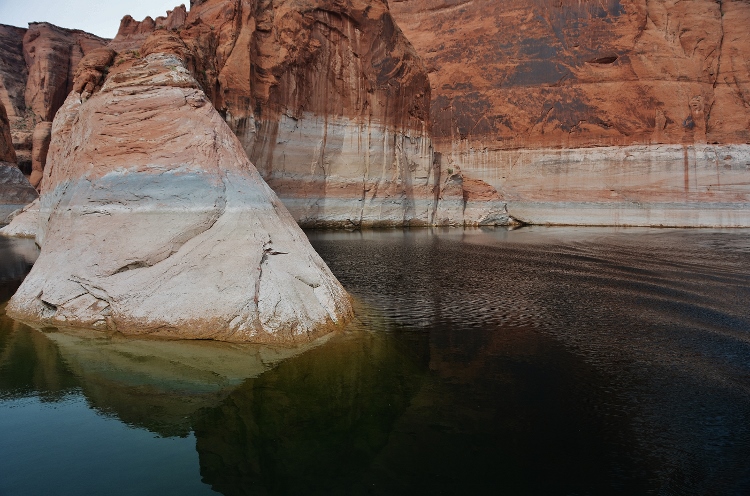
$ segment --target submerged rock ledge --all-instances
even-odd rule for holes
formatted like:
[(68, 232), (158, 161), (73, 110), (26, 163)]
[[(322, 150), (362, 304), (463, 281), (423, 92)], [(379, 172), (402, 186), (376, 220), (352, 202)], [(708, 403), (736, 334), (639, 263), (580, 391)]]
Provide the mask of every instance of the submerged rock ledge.
[(38, 261), (8, 306), (8, 314), (17, 319), (56, 325), (113, 330), (129, 335), (144, 334), (166, 337), (265, 342), (307, 340), (348, 320), (352, 311), (348, 295), (310, 245), (304, 233), (251, 164), (238, 141), (186, 68), (183, 59), (172, 54), (155, 53), (111, 72), (99, 93), (71, 93), (55, 119), (40, 203), (38, 242), (42, 248)]

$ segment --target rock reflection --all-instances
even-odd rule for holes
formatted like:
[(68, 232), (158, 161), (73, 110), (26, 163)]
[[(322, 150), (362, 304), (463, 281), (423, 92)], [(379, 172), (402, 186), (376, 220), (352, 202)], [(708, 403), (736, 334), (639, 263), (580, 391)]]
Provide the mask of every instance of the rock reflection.
[[(313, 243), (348, 289), (362, 299), (354, 324), (309, 348), (240, 347), (226, 344), (135, 340), (105, 334), (35, 331), (0, 317), (0, 399), (30, 394), (53, 400), (73, 390), (98, 411), (163, 436), (184, 436), (194, 461), (189, 473), (222, 494), (450, 494), (504, 492), (515, 494), (744, 494), (750, 486), (749, 372), (750, 368), (750, 288), (748, 231), (570, 230), (503, 230), (397, 231), (311, 234)], [(121, 441), (126, 441), (143, 429), (128, 429)], [(34, 448), (46, 452), (46, 439)], [(156, 439), (163, 446), (175, 439)]]
[(226, 495), (245, 494), (298, 494), (346, 492), (360, 480), (372, 461), (388, 442), (394, 424), (408, 407), (419, 386), (426, 368), (423, 359), (397, 335), (354, 332), (337, 336), (324, 346), (281, 364), (257, 378), (246, 382), (217, 407), (200, 417), (195, 427), (202, 477), (216, 490)]
[(47, 337), (56, 344), (69, 370), (79, 379), (81, 387), (94, 408), (116, 416), (128, 424), (145, 428), (164, 436), (186, 436), (190, 431), (195, 414), (202, 409), (214, 406), (248, 378), (258, 376), (280, 361), (296, 355), (323, 343), (325, 339), (297, 347), (235, 344), (195, 341), (175, 341), (132, 339), (116, 335), (66, 330), (62, 332), (47, 333)]
[(77, 378), (65, 367), (57, 347), (41, 333), (22, 324), (13, 321), (4, 315), (4, 303), (0, 308), (0, 400), (18, 398), (36, 394), (44, 401), (57, 401), (75, 389), (78, 384)]

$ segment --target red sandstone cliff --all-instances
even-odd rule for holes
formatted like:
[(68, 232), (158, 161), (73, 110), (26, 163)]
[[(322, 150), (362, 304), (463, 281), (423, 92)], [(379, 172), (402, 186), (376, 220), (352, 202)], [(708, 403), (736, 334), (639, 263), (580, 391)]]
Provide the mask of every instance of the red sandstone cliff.
[(182, 5), (163, 16), (138, 22), (126, 15), (117, 36), (104, 48), (105, 41), (80, 31), (65, 30), (46, 23), (31, 24), (29, 30), (0, 26), (0, 44), (8, 49), (0, 54), (0, 96), (14, 108), (11, 121), (20, 162), (36, 187), (39, 183), (49, 147), (52, 118), (70, 90), (92, 94), (101, 86), (107, 71), (132, 65), (149, 53), (164, 51), (179, 55), (240, 140), (248, 156), (302, 225), (401, 225), (501, 223), (507, 221), (502, 200), (488, 184), (480, 187), (493, 198), (479, 209), (469, 205), (476, 195), (463, 189), (464, 181), (458, 167), (442, 168), (433, 160), (430, 133), (428, 77), (420, 58), (397, 27), (384, 0), (369, 1), (355, 0), (205, 0), (192, 2), (190, 12)]
[[(155, 21), (149, 18), (139, 23), (126, 16), (111, 46), (119, 51), (115, 66), (143, 56), (149, 32), (169, 31), (182, 43), (189, 68), (239, 138), (248, 156), (300, 223), (310, 225), (425, 225), (443, 217), (451, 223), (495, 222), (504, 208), (497, 194), (492, 209), (478, 219), (465, 219), (463, 199), (451, 212), (439, 212), (441, 189), (450, 175), (434, 166), (429, 131), (430, 94), (426, 72), (421, 60), (392, 19), (385, 1), (281, 0), (245, 1), (208, 0), (192, 3), (188, 15), (181, 6)], [(159, 43), (175, 43), (162, 38)]]
[(394, 16), (427, 65), (432, 89), (433, 144), (446, 162), (495, 185), (517, 207), (509, 212), (531, 222), (666, 225), (750, 225), (750, 192), (746, 179), (750, 137), (750, 4), (745, 1), (694, 0), (689, 2), (632, 0), (534, 0), (520, 3), (507, 0), (398, 0), (391, 3)]
[(568, 147), (706, 141), (724, 143), (750, 142), (750, 81), (746, 56), (750, 50), (750, 3), (737, 1), (647, 2), (643, 0), (535, 0), (523, 3), (491, 0), (400, 0), (391, 5), (398, 22), (429, 67), (433, 93), (432, 112), (435, 138), (486, 137), (502, 148), (550, 146)]
[(51, 123), (56, 113), (73, 87), (75, 72), (80, 60), (91, 51), (105, 46), (109, 41), (81, 31), (61, 28), (48, 23), (30, 23), (28, 30), (0, 24), (0, 100), (8, 111), (14, 144), (21, 168), (31, 175), (31, 181), (36, 187), (40, 182), (46, 159), (46, 151), (49, 145)]
[(27, 29), (10, 26), (0, 25), (0, 103), (5, 107), (10, 123), (10, 127), (18, 165), (29, 175), (31, 168), (31, 154), (34, 120), (26, 109), (25, 93), (28, 74), (23, 52), (23, 39)]

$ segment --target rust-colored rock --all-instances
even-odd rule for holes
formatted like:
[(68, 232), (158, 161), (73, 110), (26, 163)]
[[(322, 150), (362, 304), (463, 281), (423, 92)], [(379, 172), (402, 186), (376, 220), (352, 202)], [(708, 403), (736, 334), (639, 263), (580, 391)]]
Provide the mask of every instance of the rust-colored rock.
[(27, 30), (22, 28), (0, 24), (0, 102), (5, 108), (9, 118), (12, 122), (25, 116), (25, 93), (28, 74), (23, 52), (23, 39)]
[(181, 5), (167, 12), (167, 16), (162, 17), (158, 17), (154, 20), (150, 16), (141, 21), (137, 21), (131, 16), (127, 15), (121, 21), (117, 35), (108, 46), (120, 52), (124, 52), (130, 50), (135, 51), (139, 49), (142, 44), (156, 29), (175, 30), (183, 27), (188, 15), (185, 5)]
[[(33, 137), (39, 123), (47, 122), (47, 127), (67, 95), (73, 88), (73, 81), (80, 76), (76, 70), (78, 64), (85, 55), (101, 49), (109, 41), (81, 31), (61, 28), (48, 23), (32, 23), (28, 30), (0, 24), (0, 100), (8, 111), (13, 141), (19, 167), (27, 174), (33, 174), (37, 182), (42, 176), (31, 171), (36, 167), (37, 172), (44, 162), (44, 141)], [(33, 144), (41, 145), (34, 149)]]
[[(741, 96), (750, 93), (747, 65), (741, 66), (750, 49), (750, 38), (746, 27), (750, 17), (748, 2), (717, 2), (710, 0), (683, 2), (648, 2), (641, 0), (572, 1), (536, 0), (524, 3), (488, 0), (403, 0), (393, 4), (394, 15), (429, 66), (433, 95), (434, 136), (438, 138), (491, 139), (497, 148), (650, 144), (656, 130), (661, 143), (704, 142), (734, 143), (750, 141), (748, 104)], [(727, 89), (735, 93), (735, 101), (716, 97)]]
[(94, 49), (88, 53), (79, 63), (74, 74), (74, 82), (72, 90), (80, 94), (86, 92), (92, 94), (100, 88), (112, 62), (116, 54), (114, 50), (108, 47)]
[(464, 174), (488, 181), (508, 200), (510, 213), (531, 222), (660, 225), (750, 225), (750, 189), (745, 184), (747, 145), (750, 141), (750, 30), (750, 3), (739, 1), (648, 2), (644, 0), (535, 0), (520, 3), (507, 0), (401, 0), (390, 4), (397, 21), (424, 60), (429, 72), (432, 91), (433, 144), (444, 160), (460, 167)]
[(58, 27), (48, 23), (31, 23), (24, 37), (24, 53), (29, 74), (26, 90), (26, 104), (35, 114), (39, 120), (50, 122), (72, 89), (76, 67), (84, 56), (95, 49), (103, 48), (109, 41), (79, 30), (71, 30)]
[[(82, 31), (60, 28), (48, 23), (31, 23), (23, 39), (24, 52), (28, 73), (25, 95), (26, 106), (33, 114), (34, 126), (32, 140), (30, 181), (34, 187), (40, 187), (41, 179), (51, 135), (51, 121), (73, 87), (77, 66), (86, 54), (103, 48), (108, 41)], [(27, 116), (27, 128), (31, 124)]]
[[(158, 51), (173, 53), (186, 58), (187, 65), (240, 140), (251, 160), (301, 224), (310, 226), (333, 225), (427, 225), (435, 221), (442, 174), (435, 166), (429, 136), (429, 89), (426, 73), (418, 56), (393, 21), (385, 1), (282, 0), (246, 1), (210, 0), (192, 3), (183, 25), (169, 20), (170, 29), (161, 29), (148, 18), (140, 24), (126, 17), (112, 45), (119, 51), (114, 67)], [(452, 216), (460, 223), (477, 223), (485, 219), (463, 219), (463, 208)], [(177, 8), (165, 20), (176, 19)], [(150, 29), (155, 35), (145, 39)]]
[(45, 167), (51, 138), (52, 126), (52, 122), (41, 122), (35, 126), (32, 141), (32, 169), (29, 181), (35, 188), (39, 189)]
[(27, 175), (31, 171), (31, 141), (35, 122), (32, 114), (26, 110), (25, 94), (28, 72), (23, 53), (23, 39), (27, 29), (0, 24), (0, 102), (5, 107), (9, 119), (12, 139), (18, 165)]

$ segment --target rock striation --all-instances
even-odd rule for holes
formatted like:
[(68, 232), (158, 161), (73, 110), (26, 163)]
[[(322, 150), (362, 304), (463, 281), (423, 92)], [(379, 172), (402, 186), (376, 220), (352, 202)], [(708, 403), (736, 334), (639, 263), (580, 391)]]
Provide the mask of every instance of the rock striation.
[(0, 24), (0, 100), (8, 111), (13, 137), (13, 141), (18, 157), (19, 165), (24, 172), (30, 175), (30, 180), (35, 187), (39, 187), (46, 158), (46, 151), (49, 145), (51, 124), (55, 114), (73, 88), (77, 67), (82, 58), (90, 52), (104, 47), (110, 41), (79, 30), (64, 29), (48, 23), (30, 23), (28, 30)]
[(450, 175), (435, 162), (431, 144), (429, 111), (430, 93), (426, 71), (418, 55), (395, 24), (385, 1), (281, 0), (247, 1), (208, 0), (191, 2), (189, 14), (180, 6), (164, 17), (137, 22), (126, 16), (112, 45), (122, 62), (149, 50), (144, 45), (147, 34), (162, 31), (173, 33), (172, 45), (177, 39), (186, 45), (190, 54), (187, 65), (241, 142), (249, 158), (301, 225), (311, 227), (430, 225), (449, 219), (452, 224), (507, 222), (503, 200), (496, 192), (487, 216), (471, 217), (482, 212), (466, 208), (464, 203), (439, 202), (445, 187), (454, 188), (447, 180)]
[[(502, 196), (494, 191), (492, 201), (479, 210), (468, 206), (470, 191), (455, 191), (464, 182), (450, 179), (460, 167), (445, 167), (434, 159), (430, 136), (430, 92), (426, 71), (418, 55), (395, 24), (385, 1), (281, 0), (248, 1), (210, 0), (192, 3), (190, 12), (182, 5), (157, 18), (138, 21), (126, 15), (114, 40), (109, 43), (86, 33), (59, 28), (47, 23), (32, 23), (27, 31), (0, 25), (0, 44), (10, 49), (0, 53), (0, 98), (15, 105), (11, 121), (21, 168), (39, 189), (51, 133), (50, 121), (70, 90), (94, 92), (98, 82), (90, 80), (115, 57), (115, 65), (143, 58), (145, 41), (156, 32), (168, 33), (186, 47), (186, 65), (242, 143), (245, 152), (302, 226), (312, 227), (493, 224), (509, 222)], [(81, 59), (96, 50), (100, 58), (88, 60), (97, 67), (79, 67)], [(89, 88), (72, 88), (73, 80), (79, 81)]]
[(746, 181), (750, 148), (750, 67), (747, 62), (750, 51), (750, 3), (738, 1), (649, 2), (645, 0), (535, 0), (521, 3), (504, 0), (401, 0), (390, 3), (395, 18), (424, 61), (430, 76), (433, 144), (445, 167), (458, 167), (468, 176), (483, 180), (497, 188), (512, 216), (535, 223), (696, 226), (750, 226), (750, 190)]
[(20, 28), (0, 24), (0, 102), (5, 108), (9, 119), (12, 139), (18, 165), (27, 175), (31, 173), (31, 141), (34, 124), (34, 120), (26, 109), (25, 94), (28, 74), (23, 51), (23, 39), (27, 29)]
[[(308, 242), (304, 234), (249, 161), (240, 144), (186, 67), (187, 46), (178, 44), (168, 51), (163, 43), (175, 40), (156, 34), (153, 46), (162, 51), (144, 52), (140, 58), (101, 70), (104, 85), (92, 95), (85, 89), (96, 80), (91, 71), (83, 71), (74, 86), (84, 93), (72, 92), (55, 118), (40, 202), (40, 229), (36, 238), (42, 249), (39, 259), (8, 306), (8, 314), (18, 319), (54, 325), (114, 330), (127, 334), (234, 341), (296, 341), (309, 339), (348, 319), (351, 312), (349, 297)], [(92, 68), (101, 53), (90, 53), (80, 64)]]
[(12, 142), (9, 121), (4, 105), (0, 101), (0, 224), (9, 223), (11, 214), (17, 210), (34, 201), (38, 196), (36, 191), (30, 184), (16, 165), (16, 157)]

